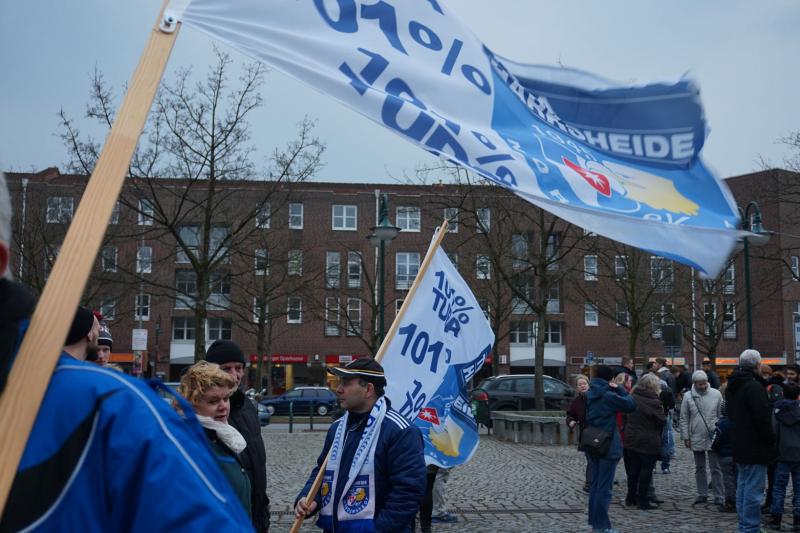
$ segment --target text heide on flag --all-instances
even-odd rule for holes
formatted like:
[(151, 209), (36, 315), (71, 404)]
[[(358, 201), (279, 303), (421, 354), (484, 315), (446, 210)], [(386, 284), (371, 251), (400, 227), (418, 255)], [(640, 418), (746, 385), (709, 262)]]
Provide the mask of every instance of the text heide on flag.
[(406, 420), (419, 426), (424, 436), (426, 461), (444, 467), (452, 467), (467, 461), (477, 448), (478, 440), (477, 426), (466, 393), (467, 383), (480, 368), (491, 351), (494, 341), (494, 335), (478, 302), (441, 247), (435, 250), (424, 276), (416, 281), (417, 286), (414, 296), (399, 319), (395, 335), (390, 339), (382, 362), (387, 378), (386, 394), (392, 405)]
[(712, 277), (721, 271), (738, 238), (738, 214), (729, 189), (706, 168), (699, 156), (707, 132), (697, 87), (690, 81), (634, 87), (619, 85), (581, 71), (525, 65), (502, 59), (485, 47), (442, 1), (292, 0), (172, 0), (165, 13), (331, 96), (424, 149), (470, 169), (569, 222), (605, 236), (687, 264)]

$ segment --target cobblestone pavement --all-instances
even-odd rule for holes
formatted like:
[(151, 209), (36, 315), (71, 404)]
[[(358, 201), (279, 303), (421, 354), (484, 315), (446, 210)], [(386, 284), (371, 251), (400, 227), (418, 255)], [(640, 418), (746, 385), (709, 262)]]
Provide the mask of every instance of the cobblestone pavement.
[[(501, 442), (483, 435), (478, 451), (469, 463), (453, 471), (447, 486), (448, 509), (457, 515), (459, 521), (454, 524), (433, 524), (435, 532), (574, 532), (591, 531), (586, 521), (587, 495), (582, 491), (584, 459), (573, 447), (524, 445)], [(736, 532), (736, 514), (719, 513), (712, 505), (692, 506), (695, 497), (694, 468), (691, 453), (685, 449), (678, 449), (670, 475), (655, 474), (656, 494), (665, 501), (660, 510), (648, 511), (625, 509), (622, 504), (625, 488), (625, 477), (621, 461), (616, 478), (620, 483), (614, 487), (614, 497), (610, 511), (612, 524), (624, 533), (716, 532)], [(291, 505), (305, 481), (324, 441), (324, 432), (265, 433), (273, 529), (277, 532), (288, 531), (292, 520)], [(318, 531), (309, 519), (301, 531)]]

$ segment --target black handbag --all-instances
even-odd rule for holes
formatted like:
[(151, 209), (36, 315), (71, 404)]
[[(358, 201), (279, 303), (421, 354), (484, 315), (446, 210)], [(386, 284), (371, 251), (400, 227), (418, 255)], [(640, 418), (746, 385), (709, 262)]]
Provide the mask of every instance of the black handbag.
[(595, 458), (600, 458), (606, 456), (609, 450), (611, 443), (611, 434), (601, 428), (595, 427), (585, 427), (581, 434), (578, 450), (586, 453)]

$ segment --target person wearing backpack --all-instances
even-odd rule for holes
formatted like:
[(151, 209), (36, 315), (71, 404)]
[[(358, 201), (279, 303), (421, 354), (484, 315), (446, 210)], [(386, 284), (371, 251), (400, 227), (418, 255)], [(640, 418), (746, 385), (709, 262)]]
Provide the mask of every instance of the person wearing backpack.
[(619, 410), (628, 414), (637, 408), (633, 398), (621, 387), (614, 382), (614, 370), (607, 366), (601, 365), (595, 368), (595, 376), (591, 381), (587, 396), (587, 425), (582, 436), (597, 435), (600, 440), (608, 440), (607, 449), (597, 455), (591, 455), (592, 475), (588, 503), (588, 521), (595, 533), (619, 533), (611, 527), (608, 511), (612, 496), (613, 482), (617, 465), (622, 455), (622, 443), (616, 424), (616, 414)]
[(708, 481), (706, 469), (707, 462), (711, 472), (712, 486), (714, 494), (714, 502), (719, 510), (724, 510), (725, 497), (723, 476), (717, 452), (710, 448), (717, 421), (721, 415), (722, 396), (719, 391), (710, 387), (707, 375), (703, 370), (697, 370), (692, 376), (692, 387), (685, 395), (681, 406), (680, 427), (681, 438), (687, 448), (691, 449), (694, 457), (697, 494), (694, 504), (705, 504), (708, 499)]
[(776, 436), (778, 452), (778, 457), (775, 469), (775, 477), (769, 519), (767, 525), (771, 529), (780, 530), (787, 485), (791, 474), (793, 489), (793, 524), (792, 531), (800, 531), (800, 403), (797, 398), (800, 394), (800, 387), (793, 383), (785, 383), (783, 387), (784, 399), (776, 402), (773, 417), (773, 426)]

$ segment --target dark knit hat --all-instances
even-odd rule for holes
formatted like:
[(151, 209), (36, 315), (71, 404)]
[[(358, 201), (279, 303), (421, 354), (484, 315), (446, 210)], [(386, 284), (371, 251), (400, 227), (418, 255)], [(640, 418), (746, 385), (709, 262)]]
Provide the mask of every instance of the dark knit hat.
[(95, 317), (92, 311), (85, 307), (80, 306), (77, 310), (74, 319), (67, 336), (65, 346), (68, 346), (76, 343), (91, 332), (94, 322)]
[(600, 365), (595, 368), (595, 377), (600, 378), (607, 381), (611, 381), (615, 376), (614, 370), (610, 367), (605, 365)]
[(245, 365), (245, 356), (238, 344), (230, 340), (215, 340), (208, 349), (206, 355), (206, 361), (218, 364), (222, 364), (230, 362), (239, 362)]
[(111, 333), (106, 321), (100, 321), (100, 332), (98, 338), (97, 344), (103, 346), (107, 346), (113, 349), (113, 341)]
[(345, 378), (359, 378), (372, 383), (380, 387), (385, 387), (387, 382), (384, 373), (383, 366), (370, 357), (353, 360), (343, 367), (328, 367), (327, 371), (334, 375)]

